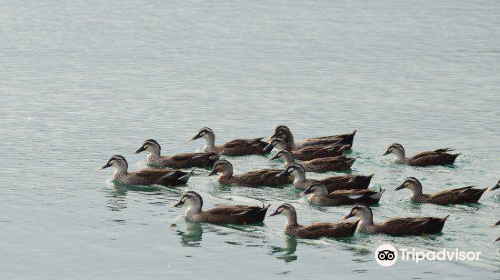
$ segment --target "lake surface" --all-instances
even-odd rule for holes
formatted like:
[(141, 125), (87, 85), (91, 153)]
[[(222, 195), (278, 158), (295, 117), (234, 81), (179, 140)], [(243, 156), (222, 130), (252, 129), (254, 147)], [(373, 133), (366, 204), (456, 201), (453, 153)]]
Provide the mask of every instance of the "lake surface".
[[(402, 279), (500, 279), (500, 242), (492, 243), (500, 234), (500, 229), (487, 226), (499, 219), (500, 192), (486, 192), (478, 205), (448, 207), (410, 204), (408, 191), (393, 191), (407, 175), (420, 178), (427, 193), (470, 185), (492, 187), (500, 178), (500, 1), (326, 1), (26, 1), (0, 0), (0, 135), (2, 145), (0, 163), (0, 279), (296, 279), (314, 278), (371, 279), (382, 275)], [(252, 189), (220, 187), (215, 177), (195, 176), (182, 188), (119, 188), (109, 183), (112, 170), (97, 171), (114, 153), (127, 157), (131, 170), (144, 166), (145, 154), (132, 154), (147, 137), (160, 141), (164, 155), (201, 149), (203, 141), (187, 142), (202, 125), (214, 128), (219, 143), (236, 138), (268, 137), (279, 123), (290, 126), (297, 139), (357, 131), (352, 155), (358, 158), (353, 167), (353, 173), (375, 173), (371, 187), (387, 189), (379, 205), (373, 208), (376, 222), (393, 217), (432, 215), (442, 217), (450, 214), (442, 235), (399, 238), (356, 234), (352, 239), (304, 241), (283, 236), (284, 217), (267, 218), (263, 226), (233, 227), (190, 224), (183, 219), (184, 209), (169, 209), (185, 190), (195, 190), (203, 196), (206, 208), (223, 204), (272, 204), (272, 210), (284, 201), (296, 206), (300, 222), (338, 221), (351, 207), (319, 208), (304, 202), (293, 187)], [(444, 248), (482, 252), (480, 261), (458, 262), (398, 262), (390, 268), (380, 267), (374, 259), (375, 249), (384, 242), (403, 247), (437, 250)], [(453, 167), (414, 168), (393, 164), (393, 158), (380, 156), (393, 141), (403, 144), (410, 155), (423, 150), (452, 147), (462, 154)], [(230, 159), (237, 172), (282, 165), (259, 155)], [(320, 178), (332, 174), (308, 176)]]

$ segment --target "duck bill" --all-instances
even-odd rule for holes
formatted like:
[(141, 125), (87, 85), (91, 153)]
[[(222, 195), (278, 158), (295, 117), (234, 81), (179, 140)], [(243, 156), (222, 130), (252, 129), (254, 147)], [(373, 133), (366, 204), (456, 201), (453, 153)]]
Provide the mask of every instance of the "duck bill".
[(217, 170), (216, 169), (212, 169), (210, 173), (206, 175), (208, 176), (212, 176), (216, 174), (217, 174)]
[(185, 203), (181, 200), (178, 201), (178, 202), (171, 206), (171, 208), (175, 208), (180, 206), (184, 204)]
[(284, 171), (283, 171), (277, 174), (277, 177), (285, 177), (290, 175), (290, 172), (289, 174), (286, 170)]
[(396, 188), (395, 187), (395, 191), (397, 191), (405, 188), (404, 184), (401, 185)]
[(353, 212), (349, 213), (349, 214), (342, 217), (341, 220), (346, 220), (354, 216), (352, 213)]
[(108, 163), (99, 168), (99, 170), (102, 170), (107, 168), (111, 166), (111, 165), (108, 161)]
[(197, 139), (201, 138), (201, 136), (199, 132), (198, 134), (197, 134), (190, 139), (189, 140), (189, 141), (193, 141)]
[(308, 188), (301, 193), (300, 196), (304, 197), (307, 196), (307, 195), (312, 193), (312, 192), (310, 187)]
[(382, 156), (386, 156), (386, 155), (390, 154), (389, 150), (388, 150), (383, 154), (382, 155)]
[(279, 133), (277, 132), (275, 133), (267, 139), (269, 140), (267, 141), (270, 141), (278, 136)]
[(269, 159), (271, 160), (275, 160), (280, 158), (281, 157), (277, 154), (276, 154)]
[(500, 188), (500, 181), (499, 184), (498, 182), (496, 186), (495, 184), (495, 186), (491, 188), (491, 192), (492, 191), (496, 190)]
[(134, 154), (137, 154), (142, 152), (146, 150), (145, 149), (143, 145), (142, 147), (141, 147), (134, 152)]
[(273, 213), (268, 216), (269, 217), (275, 216), (281, 213), (278, 212), (278, 210), (275, 210)]
[(263, 150), (266, 152), (269, 152), (267, 153), (271, 152), (274, 147), (272, 144), (269, 144), (265, 146)]

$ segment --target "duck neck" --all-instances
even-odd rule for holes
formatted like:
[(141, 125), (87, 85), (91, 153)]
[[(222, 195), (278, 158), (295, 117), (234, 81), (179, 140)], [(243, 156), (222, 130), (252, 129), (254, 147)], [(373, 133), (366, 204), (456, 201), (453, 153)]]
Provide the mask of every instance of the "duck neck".
[(306, 176), (305, 172), (304, 172), (300, 170), (294, 170), (293, 174), (294, 178), (294, 183), (302, 183), (306, 181)]
[(228, 179), (232, 177), (233, 175), (233, 170), (232, 166), (227, 166), (224, 170), (219, 177), (219, 179), (225, 178), (229, 178)]
[(148, 159), (159, 159), (161, 155), (161, 151), (159, 147), (152, 147), (148, 150), (149, 152)]
[(297, 216), (295, 212), (289, 212), (287, 216), (287, 223), (285, 225), (285, 229), (287, 229), (291, 227), (295, 227), (298, 226), (297, 217)]
[(203, 138), (205, 139), (205, 144), (204, 149), (210, 148), (208, 149), (215, 147), (215, 135), (207, 135)]
[(410, 195), (411, 200), (417, 201), (421, 200), (420, 199), (423, 195), (422, 189), (420, 188), (414, 188), (410, 189), (411, 193), (411, 197)]
[(115, 179), (120, 177), (125, 176), (128, 174), (128, 167), (126, 166), (119, 166), (115, 168), (115, 172), (114, 173), (113, 178), (116, 178)]
[(374, 225), (372, 213), (363, 213), (359, 216), (361, 219), (358, 225), (360, 229), (368, 229)]
[(189, 218), (196, 214), (198, 214), (202, 212), (202, 205), (198, 204), (192, 204), (186, 209), (185, 216)]
[(398, 162), (399, 161), (403, 161), (406, 160), (405, 153), (405, 151), (403, 150), (394, 150), (393, 153), (396, 157)]

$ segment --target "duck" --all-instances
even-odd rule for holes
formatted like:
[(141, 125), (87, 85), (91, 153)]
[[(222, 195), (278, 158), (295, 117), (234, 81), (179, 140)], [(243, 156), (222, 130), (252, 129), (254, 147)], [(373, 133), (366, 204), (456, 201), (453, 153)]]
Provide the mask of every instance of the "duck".
[(168, 168), (181, 169), (197, 167), (202, 168), (211, 168), (215, 162), (219, 159), (219, 155), (215, 153), (186, 153), (178, 154), (171, 156), (161, 156), (161, 147), (157, 141), (153, 139), (148, 139), (143, 142), (143, 145), (133, 153), (137, 154), (146, 151), (150, 154), (147, 157), (147, 165), (151, 167), (160, 168)]
[(261, 223), (264, 221), (267, 211), (270, 205), (260, 207), (258, 206), (236, 205), (218, 206), (205, 211), (202, 210), (203, 200), (201, 196), (196, 191), (188, 191), (183, 194), (178, 202), (171, 206), (173, 208), (181, 206), (185, 204), (189, 207), (185, 212), (185, 216), (188, 220), (199, 223), (222, 224), (230, 224), (241, 225)]
[(394, 236), (416, 235), (435, 234), (442, 232), (445, 223), (449, 215), (443, 218), (431, 217), (417, 217), (397, 218), (389, 219), (382, 223), (376, 224), (373, 221), (373, 213), (369, 206), (362, 204), (355, 204), (352, 208), (350, 213), (342, 218), (343, 221), (351, 217), (356, 217), (361, 219), (357, 229), (361, 232), (369, 234), (384, 234)]
[(290, 128), (284, 125), (280, 125), (275, 128), (275, 132), (270, 138), (276, 137), (281, 138), (286, 141), (287, 145), (287, 150), (293, 150), (302, 148), (308, 146), (326, 145), (330, 145), (334, 144), (336, 145), (343, 144), (348, 145), (351, 149), (356, 131), (349, 134), (335, 135), (319, 137), (309, 138), (297, 143), (294, 142), (294, 138)]
[(271, 214), (269, 216), (283, 215), (287, 217), (287, 221), (284, 228), (285, 233), (301, 238), (306, 239), (333, 238), (342, 238), (351, 236), (355, 233), (357, 225), (359, 221), (352, 222), (330, 223), (326, 222), (316, 223), (306, 226), (298, 224), (297, 219), (297, 214), (295, 208), (290, 204), (286, 203), (281, 205)]
[(221, 175), (217, 178), (220, 183), (229, 185), (247, 187), (272, 186), (277, 186), (284, 185), (292, 183), (292, 178), (289, 176), (278, 176), (283, 170), (266, 169), (256, 170), (248, 172), (241, 174), (233, 175), (233, 166), (228, 160), (222, 159), (215, 163), (213, 169), (208, 175), (209, 176), (221, 173)]
[[(295, 159), (302, 160), (308, 160), (326, 157), (331, 157), (340, 156), (344, 154), (344, 152), (350, 149), (348, 145), (333, 145), (329, 146), (308, 146), (303, 148), (290, 151)], [(273, 148), (277, 148), (279, 150), (286, 150), (287, 146), (286, 142), (280, 138), (272, 138), (269, 142), (269, 144), (264, 148), (270, 152)]]
[(286, 150), (280, 150), (270, 159), (273, 160), (281, 158), (285, 161), (285, 165), (288, 166), (298, 163), (304, 167), (306, 171), (312, 172), (323, 173), (331, 171), (340, 172), (344, 171), (348, 171), (354, 163), (356, 159), (343, 156), (331, 157), (320, 158), (306, 161), (295, 160), (293, 155), (290, 151)]
[(329, 177), (321, 179), (306, 179), (306, 170), (302, 165), (298, 164), (292, 164), (285, 169), (279, 176), (287, 176), (292, 175), (294, 179), (292, 184), (297, 188), (304, 190), (306, 189), (315, 183), (318, 182), (322, 184), (326, 187), (328, 192), (331, 192), (339, 190), (360, 189), (367, 189), (370, 184), (372, 177), (375, 175), (373, 174), (367, 176), (361, 175), (342, 175)]
[(174, 186), (185, 185), (188, 181), (192, 173), (189, 173), (178, 170), (166, 169), (159, 169), (149, 168), (128, 172), (128, 164), (125, 158), (120, 155), (113, 155), (105, 165), (100, 168), (100, 170), (105, 169), (111, 166), (115, 168), (115, 171), (112, 178), (113, 182), (121, 184), (132, 185), (144, 185), (146, 186), (153, 185)]
[(452, 165), (460, 154), (454, 154), (448, 153), (454, 150), (452, 149), (448, 148), (433, 150), (435, 151), (428, 151), (422, 152), (409, 158), (406, 158), (404, 148), (401, 144), (395, 143), (390, 145), (387, 150), (383, 155), (383, 156), (393, 153), (396, 157), (396, 162), (399, 163), (414, 166), (426, 167), (427, 166), (435, 166)]
[(441, 205), (460, 204), (473, 203), (477, 203), (483, 194), (488, 190), (493, 191), (500, 188), (500, 180), (494, 187), (490, 188), (483, 188), (479, 189), (474, 187), (475, 186), (470, 186), (454, 189), (445, 190), (431, 195), (429, 194), (424, 194), (422, 191), (422, 185), (418, 179), (414, 177), (408, 177), (400, 186), (395, 189), (396, 190), (408, 189), (412, 192), (410, 197), (413, 202), (422, 203), (427, 203)]
[(203, 151), (207, 153), (214, 153), (227, 156), (234, 156), (257, 155), (262, 155), (270, 152), (264, 149), (268, 144), (262, 140), (264, 138), (246, 139), (236, 139), (228, 142), (220, 146), (215, 146), (215, 135), (212, 129), (207, 127), (202, 127), (196, 135), (191, 138), (190, 141), (193, 141), (200, 138), (204, 138), (206, 142), (204, 148), (203, 146)]
[(334, 191), (329, 193), (325, 185), (319, 182), (315, 182), (300, 194), (304, 196), (310, 195), (307, 200), (311, 203), (316, 205), (325, 206), (329, 206), (352, 205), (356, 204), (361, 203), (368, 205), (377, 204), (380, 200), (384, 191), (381, 187), (379, 192), (371, 190), (363, 189), (340, 190)]

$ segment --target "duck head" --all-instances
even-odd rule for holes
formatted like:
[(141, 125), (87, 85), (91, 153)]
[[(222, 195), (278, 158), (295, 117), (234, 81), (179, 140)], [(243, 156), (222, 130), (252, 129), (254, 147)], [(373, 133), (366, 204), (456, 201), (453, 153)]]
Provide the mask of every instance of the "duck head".
[(291, 131), (287, 126), (283, 125), (276, 126), (274, 134), (270, 137), (270, 139), (275, 138), (279, 138), (283, 139), (286, 143), (292, 143), (294, 142), (293, 135)]
[(102, 166), (99, 170), (105, 169), (112, 166), (113, 167), (116, 169), (116, 173), (126, 173), (128, 168), (128, 164), (126, 160), (123, 156), (119, 155), (115, 155), (111, 157), (106, 164)]
[(302, 165), (298, 164), (292, 164), (285, 169), (285, 170), (278, 174), (278, 176), (282, 177), (289, 176), (291, 173), (294, 177), (296, 182), (297, 181), (302, 181), (306, 179), (306, 173), (305, 169)]
[(153, 139), (148, 139), (144, 141), (141, 147), (134, 152), (136, 154), (146, 151), (152, 154), (159, 156), (161, 151), (161, 147), (158, 142)]
[(265, 151), (269, 152), (275, 147), (280, 150), (285, 149), (286, 149), (286, 143), (283, 139), (279, 138), (271, 138), (268, 144), (264, 149)]
[(373, 214), (371, 208), (364, 204), (355, 204), (352, 208), (350, 213), (347, 215), (342, 217), (341, 219), (344, 220), (348, 219), (352, 217), (357, 217), (361, 219), (361, 223), (364, 223), (373, 224)]
[(179, 207), (185, 204), (185, 205), (189, 206), (186, 212), (187, 215), (192, 214), (198, 212), (200, 212), (203, 205), (203, 200), (201, 196), (197, 193), (193, 191), (188, 191), (182, 195), (178, 202), (171, 206), (171, 208)]
[(293, 225), (297, 225), (297, 217), (295, 208), (291, 205), (287, 203), (283, 203), (285, 204), (280, 205), (273, 213), (269, 215), (269, 217), (279, 215), (279, 214), (283, 215), (287, 217), (287, 226)]
[(294, 163), (294, 158), (292, 153), (286, 150), (280, 150), (279, 152), (272, 157), (271, 156), (271, 160), (275, 160), (279, 158), (283, 159), (285, 162), (285, 163), (289, 165)]
[(202, 127), (197, 134), (190, 139), (190, 141), (193, 141), (200, 138), (204, 138), (207, 146), (213, 146), (215, 143), (215, 135), (212, 129), (207, 127)]
[(390, 145), (387, 150), (382, 156), (384, 156), (389, 154), (393, 154), (397, 156), (399, 160), (405, 158), (405, 151), (404, 147), (401, 144), (395, 143), (391, 145)]
[(409, 177), (405, 179), (405, 180), (400, 186), (395, 189), (397, 191), (403, 189), (409, 189), (412, 193), (412, 195), (417, 195), (422, 194), (422, 185), (419, 180), (414, 177)]
[(233, 173), (233, 168), (232, 164), (229, 161), (222, 159), (215, 162), (212, 170), (211, 171), (207, 176), (211, 176), (216, 174), (218, 173), (222, 173), (221, 177), (222, 176), (224, 176), (231, 177)]
[(325, 185), (319, 182), (315, 182), (300, 194), (302, 196), (306, 196), (309, 194), (314, 194), (319, 196), (323, 196), (328, 195), (328, 191)]

